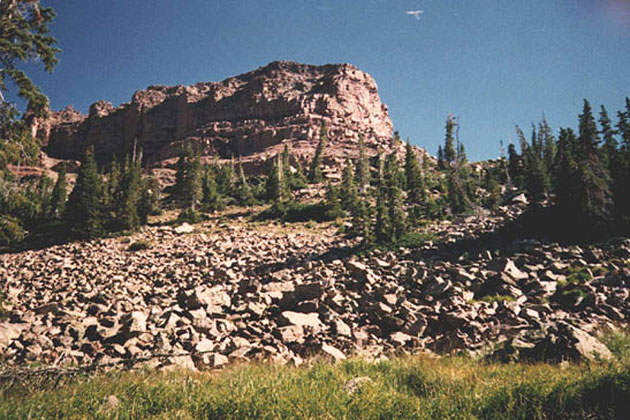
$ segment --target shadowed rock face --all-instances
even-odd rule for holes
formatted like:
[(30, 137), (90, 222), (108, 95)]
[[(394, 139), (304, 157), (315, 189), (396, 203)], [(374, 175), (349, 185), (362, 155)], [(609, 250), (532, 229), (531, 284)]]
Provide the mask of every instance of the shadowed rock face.
[(34, 131), (45, 146), (45, 151), (52, 157), (66, 159), (79, 159), (87, 145), (93, 145), (99, 161), (106, 162), (115, 154), (121, 156), (131, 151), (135, 142), (143, 152), (146, 163), (153, 164), (179, 155), (183, 143), (189, 143), (204, 155), (216, 155), (221, 158), (240, 157), (263, 160), (281, 150), (283, 142), (288, 142), (297, 158), (309, 158), (317, 143), (319, 128), (323, 121), (327, 123), (332, 154), (337, 150), (355, 156), (358, 133), (363, 133), (373, 152), (379, 144), (387, 151), (393, 146), (391, 142), (392, 125), (386, 106), (381, 103), (376, 84), (371, 76), (348, 64), (316, 66), (281, 61), (271, 63), (257, 70), (219, 82), (206, 82), (188, 86), (152, 86), (134, 94), (131, 102), (115, 107), (106, 101), (98, 101), (91, 106), (88, 115), (83, 115), (70, 107), (60, 112), (53, 112), (48, 120), (35, 122)]

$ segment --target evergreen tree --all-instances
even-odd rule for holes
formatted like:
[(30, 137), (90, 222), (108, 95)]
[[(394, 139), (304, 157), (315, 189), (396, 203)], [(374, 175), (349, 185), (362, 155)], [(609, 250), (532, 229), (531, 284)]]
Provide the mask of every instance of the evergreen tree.
[(335, 219), (343, 216), (343, 210), (341, 205), (341, 201), (339, 195), (339, 191), (330, 181), (327, 185), (326, 194), (326, 219)]
[(579, 117), (579, 135), (578, 139), (579, 155), (580, 159), (584, 159), (589, 157), (597, 152), (598, 145), (600, 141), (596, 124), (595, 119), (593, 115), (591, 106), (588, 100), (584, 99), (584, 105), (582, 114)]
[(614, 135), (615, 133), (612, 127), (612, 123), (608, 115), (606, 108), (602, 105), (601, 108), (599, 121), (601, 128), (600, 132), (603, 142), (600, 155), (602, 162), (606, 168), (610, 171), (615, 164), (618, 144)]
[(449, 114), (447, 118), (446, 125), (446, 132), (445, 145), (443, 151), (444, 159), (448, 165), (455, 162), (457, 157), (454, 142), (454, 135), (455, 129), (457, 125), (456, 121), (453, 115)]
[(405, 172), (407, 192), (408, 193), (407, 197), (410, 203), (419, 203), (422, 201), (424, 194), (424, 188), (422, 174), (415, 151), (408, 140), (406, 145), (405, 164)]
[(370, 183), (370, 172), (369, 161), (366, 150), (365, 141), (363, 134), (359, 134), (359, 157), (357, 162), (356, 171), (356, 178), (360, 193), (364, 193), (367, 189)]
[(201, 161), (199, 153), (193, 153), (189, 151), (185, 160), (185, 170), (183, 190), (183, 207), (193, 213), (197, 211), (197, 206), (201, 198)]
[(241, 205), (249, 206), (255, 204), (255, 199), (250, 186), (245, 176), (242, 164), (239, 164), (239, 179), (237, 185), (237, 199)]
[[(5, 0), (0, 3), (0, 32), (2, 39), (0, 46), (0, 93), (7, 90), (7, 81), (11, 80), (18, 89), (17, 94), (27, 101), (26, 109), (29, 116), (40, 117), (46, 117), (48, 110), (48, 99), (31, 80), (23, 69), (18, 68), (21, 63), (41, 63), (47, 72), (52, 72), (58, 61), (56, 54), (62, 51), (55, 47), (56, 41), (50, 34), (48, 26), (54, 21), (55, 14), (51, 7), (41, 7), (39, 0)], [(10, 114), (17, 118), (18, 113), (14, 112), (15, 108), (11, 107)]]
[(320, 130), (319, 141), (316, 150), (315, 155), (312, 162), (311, 167), (309, 174), (309, 181), (312, 183), (319, 183), (324, 181), (324, 178), (322, 170), (323, 158), (323, 154), (327, 143), (328, 137), (328, 132), (327, 127), (325, 123), (323, 123)]
[(354, 175), (351, 163), (349, 159), (346, 159), (346, 163), (344, 168), (342, 172), (342, 177), (340, 191), (342, 207), (345, 210), (349, 212), (353, 212), (357, 203), (358, 198), (357, 191), (357, 187), (355, 183)]
[(539, 127), (538, 131), (540, 138), (539, 142), (541, 146), (542, 150), (542, 157), (545, 168), (547, 173), (551, 173), (553, 169), (556, 151), (556, 140), (552, 130), (547, 121), (543, 116), (543, 120), (539, 123)]
[(236, 180), (236, 176), (233, 163), (231, 160), (230, 162), (222, 165), (215, 165), (216, 169), (217, 168), (215, 181), (217, 182), (218, 190), (221, 195), (226, 196), (230, 196), (234, 195), (235, 186)]
[(536, 151), (536, 147), (532, 144), (532, 148), (528, 149), (526, 161), (527, 162), (526, 177), (526, 188), (527, 194), (532, 202), (533, 203), (538, 205), (543, 201), (550, 188), (550, 180), (545, 166), (543, 161)]
[(438, 169), (443, 170), (447, 167), (446, 166), (444, 156), (444, 152), (441, 145), (439, 145), (438, 148), (437, 155), (438, 165)]
[(379, 186), (377, 193), (376, 212), (376, 221), (374, 230), (377, 243), (386, 243), (391, 242), (391, 238), (392, 226), (390, 217), (390, 213), (387, 206), (387, 190), (384, 184)]
[(283, 201), (289, 198), (288, 190), (284, 176), (283, 178), (282, 160), (277, 157), (270, 173), (268, 176), (266, 186), (266, 196), (268, 200), (275, 202)]
[(148, 222), (148, 217), (151, 215), (158, 215), (161, 213), (160, 204), (160, 190), (158, 181), (152, 177), (148, 177), (142, 180), (142, 184), (140, 196), (140, 201), (138, 205), (138, 214), (141, 225), (146, 225)]
[(492, 168), (488, 168), (485, 173), (484, 182), (484, 189), (487, 191), (488, 195), (485, 199), (484, 202), (485, 207), (491, 210), (496, 210), (501, 204), (502, 200), (500, 187), (495, 174)]
[(509, 176), (514, 185), (521, 188), (524, 184), (523, 171), (523, 165), (521, 157), (517, 152), (514, 144), (510, 143), (508, 146), (508, 164), (507, 164)]
[(209, 165), (205, 165), (202, 183), (202, 208), (206, 211), (215, 211), (222, 210), (225, 206), (223, 198), (219, 192), (219, 188), (215, 179), (215, 169)]
[(555, 177), (556, 203), (561, 208), (563, 213), (570, 214), (575, 212), (575, 206), (577, 202), (577, 191), (576, 187), (577, 165), (573, 154), (574, 146), (577, 142), (575, 134), (572, 129), (561, 129), (558, 144), (558, 149), (555, 161)]
[(59, 219), (63, 215), (65, 208), (67, 198), (66, 165), (61, 165), (61, 169), (59, 173), (58, 172), (58, 177), (52, 192), (50, 213), (50, 217), (54, 219)]
[(141, 165), (140, 160), (136, 159), (127, 163), (122, 177), (122, 181), (120, 187), (121, 192), (120, 197), (120, 202), (118, 206), (117, 217), (120, 229), (125, 230), (135, 230), (141, 225), (141, 219), (138, 210), (141, 197)]
[(389, 215), (390, 229), (387, 233), (387, 242), (395, 242), (399, 240), (406, 234), (407, 224), (405, 213), (403, 207), (403, 201), (401, 187), (401, 182), (402, 176), (395, 153), (393, 153), (387, 156), (385, 167), (385, 180), (386, 204)]
[(104, 207), (113, 213), (116, 211), (115, 205), (120, 201), (120, 186), (122, 174), (116, 155), (114, 155), (110, 166), (110, 170), (107, 176), (107, 181), (104, 185)]
[(465, 164), (469, 161), (467, 161), (467, 157), (464, 145), (465, 144), (457, 142), (459, 143), (458, 148), (457, 159), (461, 164)]
[(93, 147), (86, 150), (79, 170), (76, 184), (69, 197), (64, 215), (73, 233), (81, 237), (92, 239), (102, 235), (103, 231), (102, 206), (101, 199), (102, 189), (102, 183), (94, 157)]
[(371, 229), (370, 213), (369, 205), (364, 196), (360, 196), (357, 204), (354, 208), (352, 215), (352, 227), (355, 234), (362, 237), (362, 241), (361, 246), (365, 248), (371, 244), (373, 240)]
[(610, 177), (606, 169), (599, 160), (597, 147), (599, 139), (596, 125), (589, 102), (585, 99), (583, 112), (580, 116), (579, 121), (578, 154), (580, 164), (578, 174), (578, 209), (584, 217), (596, 223), (606, 221), (610, 216), (612, 204), (610, 188)]

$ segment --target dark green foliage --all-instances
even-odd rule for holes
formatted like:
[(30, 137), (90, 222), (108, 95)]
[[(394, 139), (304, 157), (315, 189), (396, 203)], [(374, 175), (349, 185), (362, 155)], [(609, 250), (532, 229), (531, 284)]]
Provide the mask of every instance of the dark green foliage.
[(61, 51), (55, 47), (56, 41), (50, 34), (48, 27), (56, 16), (50, 7), (42, 7), (38, 1), (16, 0), (5, 0), (0, 3), (0, 96), (13, 83), (17, 88), (17, 95), (26, 101), (26, 110), (23, 121), (19, 119), (21, 115), (13, 104), (0, 100), (0, 172), (4, 171), (7, 164), (36, 164), (39, 156), (39, 142), (30, 133), (28, 122), (34, 117), (46, 117), (48, 112), (48, 99), (32, 81), (21, 67), (41, 63), (47, 72), (51, 72), (59, 60), (55, 56)]
[(225, 204), (224, 199), (219, 191), (219, 187), (216, 181), (216, 166), (205, 165), (204, 168), (202, 182), (202, 204), (201, 206), (204, 211), (218, 211), (225, 208)]
[(408, 139), (407, 141), (405, 159), (405, 174), (406, 182), (407, 198), (410, 203), (418, 203), (422, 202), (426, 195), (420, 165), (416, 154)]
[(403, 198), (401, 186), (402, 182), (402, 174), (399, 168), (397, 159), (394, 153), (388, 155), (385, 164), (383, 178), (378, 188), (377, 194), (376, 213), (375, 236), (377, 242), (382, 243), (393, 243), (400, 239), (407, 232), (407, 218), (403, 206)]
[(101, 236), (104, 232), (103, 228), (104, 224), (103, 215), (102, 200), (103, 184), (98, 171), (92, 148), (88, 148), (85, 153), (79, 170), (76, 184), (69, 197), (64, 216), (64, 218), (68, 224), (72, 233), (79, 237), (91, 239)]
[(526, 161), (526, 170), (525, 187), (528, 195), (532, 203), (539, 204), (545, 199), (550, 187), (550, 181), (545, 164), (541, 158), (537, 153), (533, 147), (528, 149)]
[(319, 183), (324, 181), (324, 178), (322, 170), (323, 159), (323, 155), (328, 139), (328, 131), (327, 127), (325, 123), (323, 123), (320, 130), (319, 140), (313, 160), (311, 164), (309, 175), (309, 181), (312, 183)]
[(487, 168), (484, 178), (483, 186), (486, 191), (488, 195), (484, 199), (483, 203), (485, 207), (491, 210), (495, 210), (502, 204), (502, 200), (501, 191), (499, 183), (497, 179), (498, 177), (495, 169), (501, 169), (500, 168)]
[(331, 210), (330, 203), (326, 202), (310, 203), (301, 203), (290, 201), (284, 201), (282, 202), (276, 202), (270, 207), (261, 213), (258, 217), (259, 220), (266, 220), (275, 219), (290, 223), (305, 222), (311, 221), (320, 222), (335, 220), (339, 215), (335, 210)]
[(177, 221), (180, 222), (198, 223), (202, 220), (202, 216), (201, 213), (189, 207), (182, 209), (182, 210), (178, 216)]
[(365, 140), (363, 134), (359, 134), (359, 157), (357, 161), (356, 170), (356, 181), (360, 192), (362, 193), (366, 191), (370, 183), (370, 167), (365, 144)]
[(600, 133), (603, 140), (603, 144), (600, 153), (600, 158), (605, 167), (610, 171), (618, 165), (617, 158), (618, 160), (617, 153), (618, 143), (614, 135), (615, 133), (612, 127), (612, 123), (608, 115), (606, 108), (602, 105), (601, 108), (599, 121), (601, 126)]
[(135, 230), (140, 226), (141, 220), (138, 209), (141, 199), (141, 169), (139, 160), (135, 160), (127, 163), (125, 166), (120, 185), (120, 201), (117, 207), (117, 221), (119, 225), (118, 230)]
[(469, 197), (468, 194), (466, 182), (466, 173), (460, 168), (457, 167), (450, 169), (447, 175), (447, 201), (452, 214), (461, 214), (470, 211), (473, 207), (472, 202)]
[(340, 187), (341, 207), (348, 212), (352, 213), (357, 205), (358, 197), (358, 191), (357, 186), (355, 183), (355, 178), (351, 162), (346, 158), (346, 163), (342, 173), (342, 178)]
[(451, 164), (455, 162), (457, 157), (457, 153), (455, 147), (455, 140), (454, 135), (457, 124), (455, 119), (453, 115), (449, 114), (447, 118), (446, 126), (446, 130), (445, 145), (443, 151), (443, 157), (447, 164)]
[(250, 206), (256, 203), (252, 190), (245, 176), (243, 169), (242, 164), (239, 164), (239, 175), (238, 180), (236, 186), (236, 198), (239, 204), (245, 206)]
[(514, 144), (510, 143), (508, 146), (508, 171), (512, 184), (518, 187), (522, 188), (525, 184), (525, 176), (524, 163), (522, 157), (518, 153)]
[(343, 210), (341, 202), (339, 189), (331, 183), (328, 183), (327, 185), (325, 205), (326, 207), (326, 219), (333, 220), (343, 216)]
[(267, 200), (274, 202), (284, 201), (289, 199), (290, 195), (284, 174), (282, 159), (277, 158), (274, 163), (268, 176), (265, 188)]
[(150, 249), (152, 245), (149, 241), (145, 240), (141, 240), (134, 242), (129, 246), (127, 250), (131, 252), (133, 252)]
[(602, 222), (608, 220), (612, 212), (612, 197), (610, 189), (610, 175), (600, 160), (598, 150), (599, 139), (596, 124), (588, 101), (584, 100), (583, 112), (580, 116), (578, 147), (579, 161), (577, 203), (581, 215), (594, 222)]
[(370, 208), (366, 198), (364, 196), (360, 196), (357, 203), (352, 212), (352, 230), (355, 235), (362, 237), (362, 247), (368, 247), (373, 241), (373, 235), (371, 229), (371, 219)]
[(26, 237), (26, 233), (19, 220), (13, 217), (4, 215), (0, 215), (0, 246), (5, 246), (14, 244), (21, 241)]
[[(194, 213), (196, 213), (198, 205), (202, 198), (202, 171), (200, 155), (194, 152), (188, 147), (182, 153), (177, 163), (176, 181), (174, 186), (171, 187), (171, 201), (175, 202), (181, 209), (189, 209)], [(232, 187), (233, 183), (229, 186)]]
[(229, 164), (225, 164), (218, 166), (215, 165), (216, 169), (216, 173), (215, 180), (217, 184), (218, 188), (218, 192), (223, 196), (229, 196), (233, 195), (235, 183), (236, 183), (236, 173), (235, 173), (233, 161), (232, 160)]
[(141, 194), (137, 212), (142, 225), (147, 224), (149, 215), (160, 215), (162, 211), (160, 207), (160, 190), (158, 181), (152, 177), (148, 177), (142, 181)]

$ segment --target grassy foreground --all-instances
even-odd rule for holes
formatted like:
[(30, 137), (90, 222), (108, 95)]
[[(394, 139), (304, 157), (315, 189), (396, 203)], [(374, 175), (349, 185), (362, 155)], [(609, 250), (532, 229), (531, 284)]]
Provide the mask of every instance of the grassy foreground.
[[(183, 373), (127, 372), (106, 374), (90, 379), (79, 379), (52, 390), (41, 389), (34, 391), (15, 387), (5, 390), (0, 400), (0, 419), (441, 419), (627, 419), (630, 414), (630, 364), (627, 359), (613, 362), (575, 365), (517, 364), (490, 364), (461, 357), (435, 358), (424, 356), (413, 356), (381, 362), (354, 360), (335, 365), (320, 363), (304, 368), (296, 368), (250, 364), (219, 373), (187, 374)], [(356, 377), (368, 377), (353, 392), (347, 383)], [(116, 396), (119, 404), (106, 403), (111, 395)]]

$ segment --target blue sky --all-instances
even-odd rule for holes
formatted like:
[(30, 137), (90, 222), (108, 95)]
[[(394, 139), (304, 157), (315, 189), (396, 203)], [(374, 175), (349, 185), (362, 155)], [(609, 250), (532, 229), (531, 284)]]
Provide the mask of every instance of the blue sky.
[[(257, 68), (273, 60), (284, 59), (316, 64), (349, 62), (374, 76), (397, 131), (434, 154), (444, 135), (444, 122), (449, 111), (461, 118), (461, 137), (472, 160), (498, 156), (500, 140), (514, 139), (514, 124), (529, 127), (530, 121), (538, 121), (544, 112), (552, 127), (574, 126), (585, 97), (596, 107), (604, 103), (612, 114), (622, 108), (624, 97), (630, 95), (630, 1), (626, 0), (238, 0), (108, 0), (43, 1), (54, 7), (58, 15), (52, 31), (64, 51), (52, 76), (36, 69), (32, 77), (50, 97), (53, 110), (70, 104), (85, 112), (91, 103), (101, 98), (117, 104), (129, 101), (134, 91), (156, 84), (189, 84), (201, 81), (216, 81)], [(424, 10), (419, 20), (405, 13), (409, 10)]]

